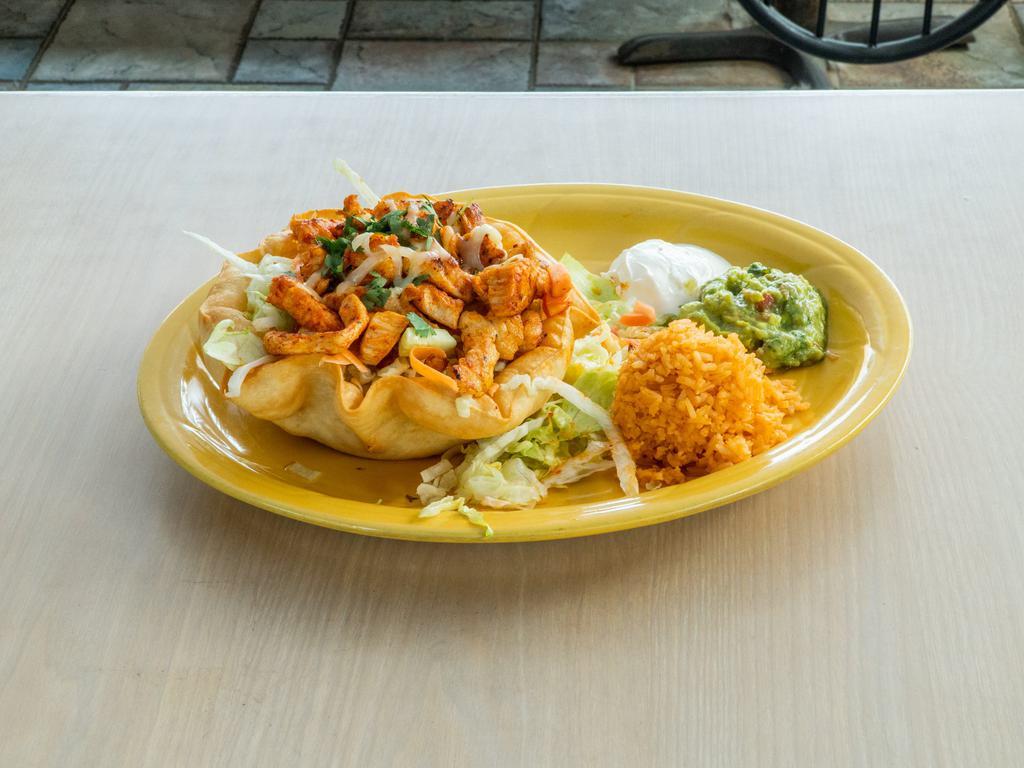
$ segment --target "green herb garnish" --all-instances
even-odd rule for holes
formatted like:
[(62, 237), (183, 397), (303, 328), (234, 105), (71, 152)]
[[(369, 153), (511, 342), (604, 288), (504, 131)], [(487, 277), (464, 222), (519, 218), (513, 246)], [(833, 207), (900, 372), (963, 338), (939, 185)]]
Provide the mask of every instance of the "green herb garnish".
[(420, 210), (415, 222), (409, 222), (407, 218), (408, 209), (392, 211), (379, 219), (366, 224), (365, 229), (370, 232), (395, 235), (402, 245), (408, 246), (413, 235), (425, 238), (431, 237), (437, 221), (437, 216), (432, 205), (428, 200), (417, 201)]
[(371, 280), (365, 287), (365, 292), (360, 298), (367, 309), (372, 311), (382, 308), (390, 295), (390, 291), (387, 287), (387, 280), (377, 272), (371, 272)]
[(409, 311), (406, 315), (410, 322), (414, 332), (418, 337), (425, 338), (431, 336), (434, 331), (433, 327), (421, 317), (415, 313)]
[(429, 275), (425, 273), (421, 273), (414, 276), (411, 280), (412, 284), (418, 286), (425, 282), (429, 279)]
[(319, 245), (325, 249), (326, 253), (324, 264), (324, 268), (327, 274), (334, 277), (339, 278), (343, 277), (344, 269), (343, 258), (351, 243), (351, 238), (346, 238), (344, 235), (336, 239), (332, 239), (324, 237), (317, 237), (316, 239)]

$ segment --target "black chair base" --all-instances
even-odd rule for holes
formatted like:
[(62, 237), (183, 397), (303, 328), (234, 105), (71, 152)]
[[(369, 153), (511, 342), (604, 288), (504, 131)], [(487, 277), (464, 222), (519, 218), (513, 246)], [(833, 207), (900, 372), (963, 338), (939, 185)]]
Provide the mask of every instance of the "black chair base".
[[(639, 65), (663, 63), (682, 63), (733, 60), (760, 61), (772, 65), (786, 73), (797, 88), (812, 89), (832, 89), (824, 66), (820, 61), (786, 45), (759, 26), (744, 29), (647, 35), (631, 38), (618, 48), (617, 59), (622, 65)], [(884, 21), (879, 27), (879, 42), (905, 38), (910, 29), (920, 27), (920, 19)], [(835, 38), (850, 41), (867, 39), (869, 26), (860, 24), (851, 24), (835, 34)], [(948, 16), (936, 16), (933, 20), (936, 27), (953, 19)], [(974, 39), (971, 34), (955, 44), (965, 45)]]

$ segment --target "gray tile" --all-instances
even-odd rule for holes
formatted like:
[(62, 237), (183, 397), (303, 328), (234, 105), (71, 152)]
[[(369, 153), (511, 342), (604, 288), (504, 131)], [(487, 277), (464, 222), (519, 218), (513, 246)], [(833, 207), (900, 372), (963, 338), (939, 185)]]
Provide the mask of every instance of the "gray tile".
[(618, 87), (627, 89), (633, 85), (634, 79), (632, 67), (618, 65), (614, 59), (617, 43), (575, 42), (544, 42), (539, 45), (536, 76), (536, 86)]
[[(911, 60), (889, 64), (869, 65), (834, 64), (842, 88), (1024, 88), (1024, 46), (1010, 8), (1003, 8), (974, 32), (976, 40), (966, 48), (951, 48)], [(830, 14), (835, 9), (837, 20), (860, 20), (863, 16), (858, 3), (829, 4)], [(898, 19), (921, 10), (908, 3), (883, 4), (883, 13)], [(934, 13), (962, 14), (964, 6), (936, 3)]]
[(147, 82), (135, 82), (128, 85), (127, 90), (132, 91), (288, 91), (324, 91), (324, 85), (301, 84), (245, 83), (171, 83)]
[(333, 90), (488, 91), (508, 91), (525, 90), (529, 84), (530, 44), (513, 42), (437, 42), (351, 41), (346, 43)]
[(327, 41), (304, 41), (250, 40), (247, 44), (234, 79), (238, 83), (326, 83), (330, 74), (334, 43)]
[(255, 0), (219, 0), (215, 3), (204, 0), (76, 0), (35, 73), (34, 79), (49, 80), (148, 79), (216, 80), (226, 79)]
[(16, 36), (21, 37), (45, 37), (59, 14), (64, 0), (0, 0), (0, 37)]
[(261, 6), (250, 34), (250, 38), (328, 39), (335, 40), (339, 37), (347, 6), (347, 2), (334, 0), (264, 0)]
[(19, 39), (0, 40), (0, 80), (16, 80), (24, 77), (32, 60), (41, 44), (41, 40)]
[(117, 91), (122, 89), (122, 83), (114, 82), (77, 82), (73, 83), (59, 82), (31, 82), (26, 85), (26, 90), (33, 91)]
[(535, 4), (529, 0), (360, 0), (355, 7), (348, 37), (362, 39), (395, 38), (438, 40), (496, 39), (507, 40), (531, 40)]
[(728, 25), (723, 0), (638, 0), (628, 3), (617, 0), (543, 0), (541, 39), (623, 41), (636, 35), (696, 29), (727, 29)]
[(782, 71), (768, 64), (757, 62), (732, 61), (677, 64), (665, 64), (638, 66), (635, 71), (637, 88), (650, 89), (713, 90), (782, 89), (792, 86), (792, 82)]

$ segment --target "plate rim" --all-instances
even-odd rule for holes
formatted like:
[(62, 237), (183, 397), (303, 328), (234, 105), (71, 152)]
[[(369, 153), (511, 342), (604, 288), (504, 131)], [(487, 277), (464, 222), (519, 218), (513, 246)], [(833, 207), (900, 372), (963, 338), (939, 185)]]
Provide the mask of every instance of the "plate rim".
[[(144, 348), (137, 374), (137, 397), (143, 421), (158, 445), (174, 462), (205, 484), (236, 499), (271, 512), (314, 525), (372, 537), (436, 543), (484, 543), (493, 544), (576, 538), (652, 525), (689, 516), (744, 499), (771, 488), (814, 465), (841, 449), (862, 431), (893, 398), (909, 367), (914, 341), (913, 324), (906, 301), (888, 274), (868, 256), (846, 241), (805, 222), (768, 209), (715, 196), (662, 187), (620, 183), (546, 182), (457, 189), (439, 194), (445, 196), (480, 196), (498, 194), (548, 194), (567, 190), (578, 193), (639, 192), (694, 203), (709, 203), (787, 225), (786, 229), (812, 235), (819, 244), (838, 244), (869, 266), (896, 302), (881, 301), (894, 325), (886, 324), (887, 330), (898, 337), (898, 347), (904, 350), (895, 373), (888, 370), (883, 391), (873, 385), (866, 403), (850, 406), (837, 415), (837, 421), (856, 412), (860, 415), (839, 434), (825, 438), (781, 464), (764, 471), (762, 479), (747, 479), (704, 501), (687, 505), (671, 492), (686, 485), (671, 486), (660, 499), (619, 499), (597, 503), (611, 508), (599, 519), (541, 523), (520, 528), (496, 529), (494, 537), (483, 538), (478, 527), (445, 531), (419, 523), (411, 513), (409, 523), (370, 525), (311, 508), (305, 503), (280, 501), (251, 490), (222, 476), (196, 460), (192, 453), (178, 451), (173, 439), (177, 428), (160, 414), (159, 352), (181, 330), (171, 322), (207, 290), (212, 278), (185, 297), (164, 318)], [(324, 494), (269, 477), (266, 482), (284, 484), (291, 492), (305, 491), (315, 498)], [(360, 501), (327, 497), (367, 512), (378, 505)], [(590, 503), (560, 505), (560, 509), (585, 509)], [(386, 509), (414, 512), (411, 508), (384, 505)]]

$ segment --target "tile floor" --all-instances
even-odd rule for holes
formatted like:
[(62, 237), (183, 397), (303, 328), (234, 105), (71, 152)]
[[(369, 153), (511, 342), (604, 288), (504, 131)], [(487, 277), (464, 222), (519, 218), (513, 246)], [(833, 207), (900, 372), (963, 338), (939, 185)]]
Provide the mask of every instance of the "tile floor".
[[(765, 64), (734, 62), (623, 67), (613, 61), (617, 45), (631, 36), (655, 31), (736, 28), (750, 23), (733, 0), (551, 0), (0, 0), (0, 90), (207, 89), (397, 90), (500, 90), (778, 88), (791, 85), (785, 76)], [(1005, 7), (979, 31), (969, 48), (952, 49), (908, 62), (879, 66), (829, 65), (830, 78), (836, 87), (1024, 87), (1024, 3)], [(832, 2), (828, 13), (834, 21), (866, 20), (871, 5), (864, 2)], [(920, 2), (887, 2), (883, 8), (889, 18), (920, 14)], [(964, 4), (937, 4), (936, 13), (962, 11)]]

